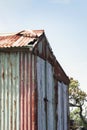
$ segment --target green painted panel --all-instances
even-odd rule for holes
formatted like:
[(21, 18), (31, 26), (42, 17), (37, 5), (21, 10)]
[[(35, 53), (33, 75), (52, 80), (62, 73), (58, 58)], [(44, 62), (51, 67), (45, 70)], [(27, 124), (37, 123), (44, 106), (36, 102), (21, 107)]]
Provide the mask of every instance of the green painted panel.
[(0, 130), (19, 130), (19, 53), (17, 52), (9, 53), (5, 52), (4, 54), (4, 52), (0, 52)]

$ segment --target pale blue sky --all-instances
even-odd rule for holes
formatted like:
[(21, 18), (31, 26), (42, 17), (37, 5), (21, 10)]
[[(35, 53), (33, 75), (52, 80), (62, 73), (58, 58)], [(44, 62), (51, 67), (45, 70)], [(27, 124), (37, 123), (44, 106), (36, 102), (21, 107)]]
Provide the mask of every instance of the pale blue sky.
[(68, 76), (76, 79), (80, 82), (80, 86), (82, 89), (87, 91), (87, 64), (87, 59), (86, 61), (87, 53), (87, 0), (1, 0), (0, 3), (0, 33), (13, 32), (22, 31), (20, 30), (29, 29), (44, 29), (49, 42), (57, 59), (65, 71)]

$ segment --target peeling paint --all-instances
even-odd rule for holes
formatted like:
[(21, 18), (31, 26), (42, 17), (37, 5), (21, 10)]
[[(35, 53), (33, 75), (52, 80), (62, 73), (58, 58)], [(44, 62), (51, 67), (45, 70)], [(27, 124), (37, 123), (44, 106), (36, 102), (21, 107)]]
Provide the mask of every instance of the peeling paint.
[[(1, 52), (3, 53), (0, 52), (0, 100), (1, 98), (0, 103), (0, 129), (3, 130), (15, 130), (13, 129), (19, 130), (18, 123), (19, 125), (19, 107), (17, 102), (19, 102), (19, 93), (18, 95), (19, 91), (19, 88), (17, 88), (17, 85), (19, 85), (19, 67), (18, 65), (19, 53), (15, 54), (17, 53), (11, 54), (5, 53)], [(11, 62), (11, 63), (15, 62), (14, 63), (10, 69), (10, 62)], [(14, 78), (12, 77), (16, 77), (17, 75), (18, 77), (14, 82)], [(14, 126), (15, 126), (17, 127), (15, 128)], [(17, 112), (17, 117), (16, 115)], [(9, 59), (10, 61), (9, 63)], [(18, 93), (16, 93), (17, 91)], [(18, 117), (18, 121), (17, 119)]]

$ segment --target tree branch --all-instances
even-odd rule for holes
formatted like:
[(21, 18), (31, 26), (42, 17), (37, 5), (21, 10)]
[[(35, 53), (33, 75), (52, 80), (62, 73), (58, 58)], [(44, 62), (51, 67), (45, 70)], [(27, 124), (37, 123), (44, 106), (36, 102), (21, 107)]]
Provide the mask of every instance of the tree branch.
[(78, 107), (80, 108), (80, 113), (79, 111), (80, 117), (85, 125), (86, 123), (87, 125), (87, 122), (83, 115), (82, 114), (82, 106)]
[(76, 105), (76, 104), (69, 103), (69, 106), (72, 107), (80, 107), (80, 105)]

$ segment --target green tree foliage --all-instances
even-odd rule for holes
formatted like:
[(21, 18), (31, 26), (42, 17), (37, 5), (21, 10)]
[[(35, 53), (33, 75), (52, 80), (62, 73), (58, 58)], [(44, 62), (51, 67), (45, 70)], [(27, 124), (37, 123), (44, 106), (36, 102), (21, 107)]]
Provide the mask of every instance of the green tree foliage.
[(87, 113), (85, 107), (87, 107), (86, 104), (87, 106), (86, 101), (87, 103), (87, 96), (86, 92), (82, 91), (79, 87), (79, 82), (78, 81), (73, 79), (74, 78), (70, 78), (69, 93), (69, 101), (70, 107), (74, 107), (79, 109), (76, 109), (79, 111), (76, 112), (75, 110), (76, 114), (78, 114), (80, 118), (85, 125), (87, 124)]
[(79, 114), (80, 110), (79, 108), (74, 108), (76, 109), (72, 109), (70, 113), (70, 118), (72, 121), (73, 119), (77, 127), (78, 126), (82, 126), (83, 124), (82, 119), (81, 119)]

